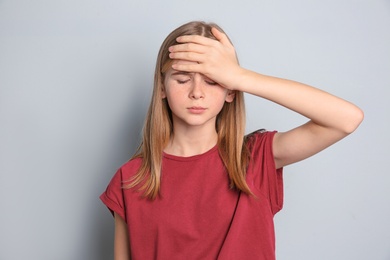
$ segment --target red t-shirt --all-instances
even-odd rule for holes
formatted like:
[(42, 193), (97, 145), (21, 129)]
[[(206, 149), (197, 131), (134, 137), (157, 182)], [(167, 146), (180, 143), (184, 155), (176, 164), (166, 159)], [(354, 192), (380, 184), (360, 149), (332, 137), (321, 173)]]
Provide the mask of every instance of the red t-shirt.
[(272, 147), (272, 140), (275, 132), (256, 132), (252, 137), (251, 160), (247, 173), (247, 183), (256, 197), (252, 197), (245, 194), (229, 188), (229, 179), (216, 147), (203, 154), (187, 157), (181, 157), (165, 154), (163, 158), (162, 174), (160, 195), (153, 201), (140, 197), (141, 193), (133, 189), (122, 189), (123, 181), (129, 180), (136, 172), (140, 165), (140, 159), (131, 160), (122, 166), (113, 177), (106, 190), (100, 197), (104, 204), (112, 211), (120, 215), (127, 222), (132, 259), (138, 260), (161, 259), (178, 259), (182, 260), (199, 259), (225, 259), (243, 260), (258, 259), (265, 260), (275, 259), (275, 241), (273, 217), (282, 208), (283, 195), (282, 169), (275, 169)]

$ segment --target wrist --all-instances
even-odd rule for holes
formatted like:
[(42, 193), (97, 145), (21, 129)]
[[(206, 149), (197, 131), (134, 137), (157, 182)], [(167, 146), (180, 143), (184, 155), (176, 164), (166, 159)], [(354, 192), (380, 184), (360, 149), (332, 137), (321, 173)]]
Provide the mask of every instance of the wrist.
[(240, 66), (234, 76), (232, 75), (234, 80), (232, 85), (233, 89), (234, 90), (243, 92), (247, 92), (246, 89), (247, 85), (248, 87), (248, 82), (250, 77), (249, 73), (251, 72), (241, 67)]

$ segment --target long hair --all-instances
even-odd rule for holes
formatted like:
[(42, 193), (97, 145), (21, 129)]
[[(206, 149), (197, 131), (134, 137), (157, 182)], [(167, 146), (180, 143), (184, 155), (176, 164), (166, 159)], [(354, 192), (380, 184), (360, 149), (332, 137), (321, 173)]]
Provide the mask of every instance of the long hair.
[[(140, 167), (137, 172), (128, 182), (125, 188), (132, 188), (140, 185), (140, 189), (143, 193), (144, 197), (155, 199), (159, 193), (160, 187), (161, 174), (163, 151), (173, 134), (173, 129), (172, 114), (166, 99), (162, 97), (162, 91), (165, 74), (170, 68), (172, 61), (169, 57), (168, 47), (177, 44), (176, 38), (185, 35), (199, 35), (213, 39), (215, 38), (210, 29), (214, 27), (223, 32), (223, 31), (217, 24), (195, 21), (182, 25), (170, 33), (161, 45), (157, 58), (154, 79), (154, 86), (151, 100), (143, 128), (143, 134), (141, 143), (132, 159), (137, 158), (141, 158), (142, 162)], [(230, 181), (230, 187), (240, 190), (248, 194), (252, 193), (245, 180), (246, 170), (249, 159), (249, 152), (244, 140), (245, 128), (245, 112), (244, 97), (242, 92), (236, 91), (234, 100), (231, 103), (225, 102), (223, 108), (217, 116), (216, 123), (216, 130), (218, 134), (218, 148), (220, 156), (229, 175)]]

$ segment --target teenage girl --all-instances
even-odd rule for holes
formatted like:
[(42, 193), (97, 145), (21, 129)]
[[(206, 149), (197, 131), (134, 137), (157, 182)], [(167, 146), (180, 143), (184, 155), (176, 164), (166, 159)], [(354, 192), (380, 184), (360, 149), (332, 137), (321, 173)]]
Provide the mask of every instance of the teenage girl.
[[(161, 46), (157, 59), (152, 99), (144, 125), (142, 142), (135, 156), (117, 171), (101, 198), (115, 216), (115, 230), (114, 251), (115, 259), (239, 259), (275, 259), (275, 243), (273, 217), (283, 206), (282, 167), (309, 157), (333, 144), (354, 131), (363, 119), (363, 112), (353, 104), (320, 90), (297, 82), (268, 76), (247, 70), (239, 66), (234, 47), (218, 25), (199, 22), (192, 22), (183, 25), (170, 33)], [(245, 117), (243, 93), (248, 93), (274, 102), (309, 118), (308, 122), (287, 132), (258, 131), (245, 136)]]

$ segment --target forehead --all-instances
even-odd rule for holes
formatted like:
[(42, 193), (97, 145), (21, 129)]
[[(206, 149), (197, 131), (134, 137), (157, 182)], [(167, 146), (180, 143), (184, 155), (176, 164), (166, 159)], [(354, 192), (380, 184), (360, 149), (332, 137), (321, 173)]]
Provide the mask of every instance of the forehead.
[(185, 65), (198, 64), (197, 62), (182, 60), (174, 60), (170, 59), (162, 66), (161, 71), (161, 73), (164, 74), (168, 75), (174, 72), (177, 72), (177, 70), (175, 70), (172, 68), (172, 64), (175, 62), (180, 62), (180, 64)]

